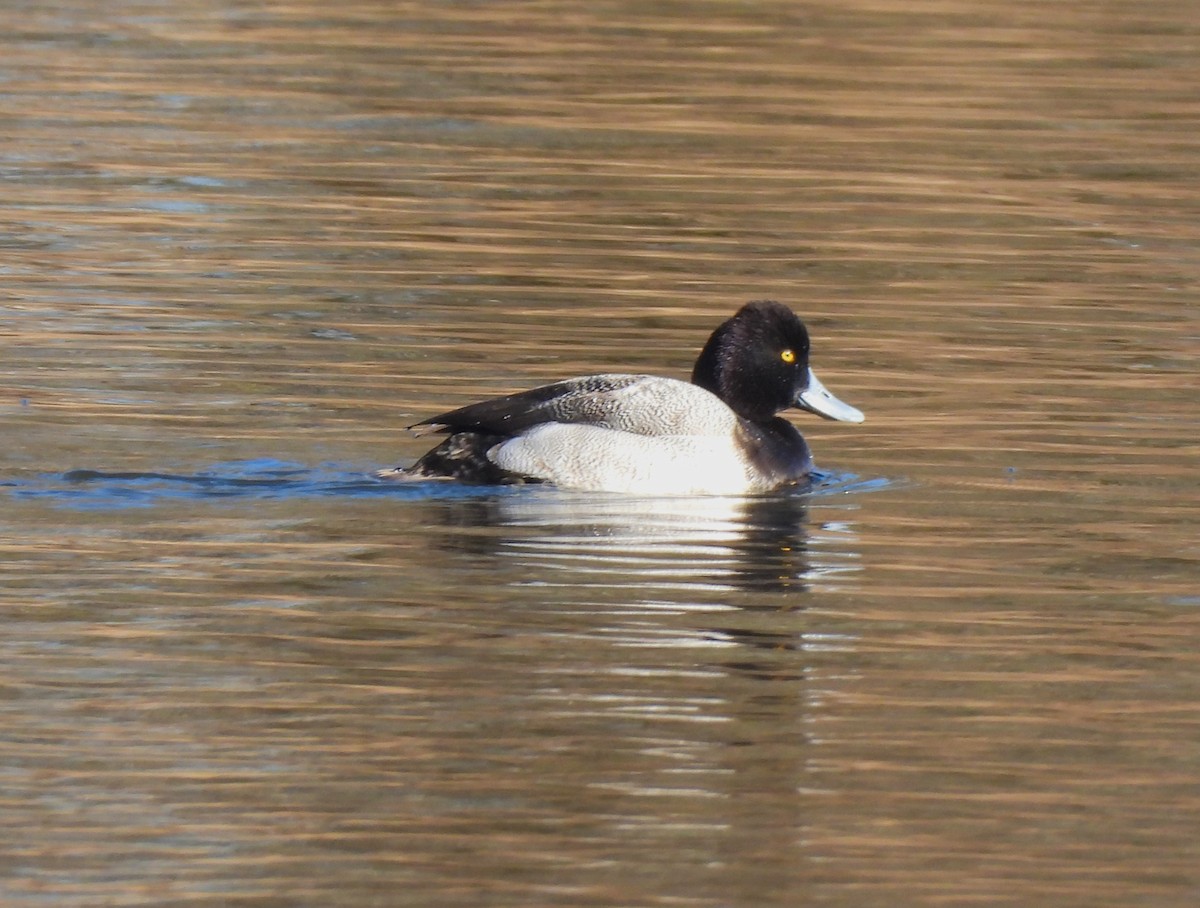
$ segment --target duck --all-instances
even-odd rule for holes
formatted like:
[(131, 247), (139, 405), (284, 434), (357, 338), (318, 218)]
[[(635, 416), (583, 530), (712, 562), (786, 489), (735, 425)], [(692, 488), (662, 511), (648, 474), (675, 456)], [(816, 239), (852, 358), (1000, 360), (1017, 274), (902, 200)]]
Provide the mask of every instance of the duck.
[(810, 481), (815, 465), (804, 436), (780, 412), (795, 407), (831, 420), (862, 423), (863, 412), (839, 400), (819, 380), (810, 366), (810, 338), (804, 323), (787, 305), (767, 299), (748, 302), (713, 331), (695, 361), (690, 381), (647, 374), (610, 373), (581, 376), (464, 406), (423, 420), (409, 427), (416, 435), (441, 434), (448, 436), (410, 466), (377, 471), (378, 478), (401, 480), (451, 480), (474, 485), (544, 483), (571, 490), (656, 495), (750, 495), (768, 493)]

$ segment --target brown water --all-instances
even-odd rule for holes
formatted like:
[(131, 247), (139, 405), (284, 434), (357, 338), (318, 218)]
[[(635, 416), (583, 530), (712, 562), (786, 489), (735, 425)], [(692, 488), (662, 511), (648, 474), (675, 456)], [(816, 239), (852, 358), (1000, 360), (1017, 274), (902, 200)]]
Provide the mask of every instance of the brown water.
[[(0, 476), (0, 895), (5, 905), (636, 906), (956, 905), (1191, 906), (1200, 901), (1200, 574), (1197, 371), (1200, 348), (1200, 25), (1193, 2), (592, 3), (77, 3), (10, 4), (0, 14), (0, 205), (3, 466)], [(541, 489), (461, 492), (379, 486), (366, 474), (424, 451), (402, 426), (473, 399), (591, 370), (643, 370), (683, 377), (709, 330), (747, 298), (790, 302), (814, 332), (814, 364), (830, 389), (868, 414), (861, 428), (798, 417), (827, 476), (816, 494), (749, 501), (624, 499)]]

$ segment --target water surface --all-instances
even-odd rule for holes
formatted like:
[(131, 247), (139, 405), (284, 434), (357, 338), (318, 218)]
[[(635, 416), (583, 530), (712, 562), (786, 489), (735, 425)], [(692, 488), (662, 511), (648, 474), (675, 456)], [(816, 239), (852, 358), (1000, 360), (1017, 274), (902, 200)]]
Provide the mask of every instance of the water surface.
[[(1200, 893), (1200, 720), (1196, 364), (1200, 348), (1196, 25), (1193, 4), (951, 2), (560, 4), (73, 3), (32, 3), (0, 14), (1, 207), (0, 508), (0, 895), (11, 905), (1001, 905), (1192, 906)], [(385, 486), (369, 474), (424, 452), (403, 426), (469, 401), (588, 371), (648, 371), (682, 378), (711, 328), (751, 298), (783, 299), (809, 322), (818, 374), (868, 422), (847, 427), (796, 414), (824, 476), (813, 492), (748, 499), (651, 499), (558, 492)]]

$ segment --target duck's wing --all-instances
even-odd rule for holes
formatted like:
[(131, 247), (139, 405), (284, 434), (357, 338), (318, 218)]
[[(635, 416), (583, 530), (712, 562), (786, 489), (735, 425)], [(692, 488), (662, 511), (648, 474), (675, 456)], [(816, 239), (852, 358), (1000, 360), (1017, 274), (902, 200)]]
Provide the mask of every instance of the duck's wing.
[(711, 434), (728, 430), (737, 417), (714, 394), (687, 382), (648, 375), (602, 374), (574, 378), (522, 392), (476, 403), (429, 418), (410, 427), (419, 433), (468, 431), (511, 437), (546, 423), (585, 424), (643, 435), (674, 435)]

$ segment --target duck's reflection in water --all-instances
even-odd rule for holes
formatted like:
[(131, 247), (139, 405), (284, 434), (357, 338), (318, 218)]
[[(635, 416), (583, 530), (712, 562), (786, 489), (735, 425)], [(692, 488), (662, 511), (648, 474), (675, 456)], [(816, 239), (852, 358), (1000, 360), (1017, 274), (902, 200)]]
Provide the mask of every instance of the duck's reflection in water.
[[(529, 754), (529, 780), (535, 792), (555, 784), (570, 792), (569, 815), (593, 817), (596, 841), (639, 842), (639, 848), (686, 851), (698, 866), (721, 866), (720, 855), (744, 848), (783, 872), (781, 887), (814, 855), (805, 838), (812, 793), (826, 786), (819, 749), (830, 733), (819, 720), (840, 676), (828, 667), (841, 664), (856, 641), (810, 605), (857, 571), (856, 536), (847, 518), (856, 505), (841, 498), (793, 494), (756, 498), (644, 498), (525, 489), (430, 502), (425, 524), (442, 530), (430, 539), (436, 560), (479, 581), (469, 631), (484, 635), (469, 675), (488, 674), (488, 696), (506, 704), (502, 717), (488, 713), (485, 728), (516, 728), (513, 751)], [(465, 709), (474, 699), (455, 697), (450, 706)], [(480, 720), (466, 715), (459, 724), (473, 728)], [(754, 904), (753, 893), (737, 901)]]
[(810, 526), (808, 498), (797, 494), (762, 497), (672, 497), (652, 498), (528, 489), (519, 493), (441, 502), (441, 521), (445, 531), (438, 545), (518, 563), (539, 583), (638, 588), (648, 591), (709, 591), (799, 592), (823, 583), (835, 583), (844, 573), (857, 569), (852, 523), (841, 519)]

